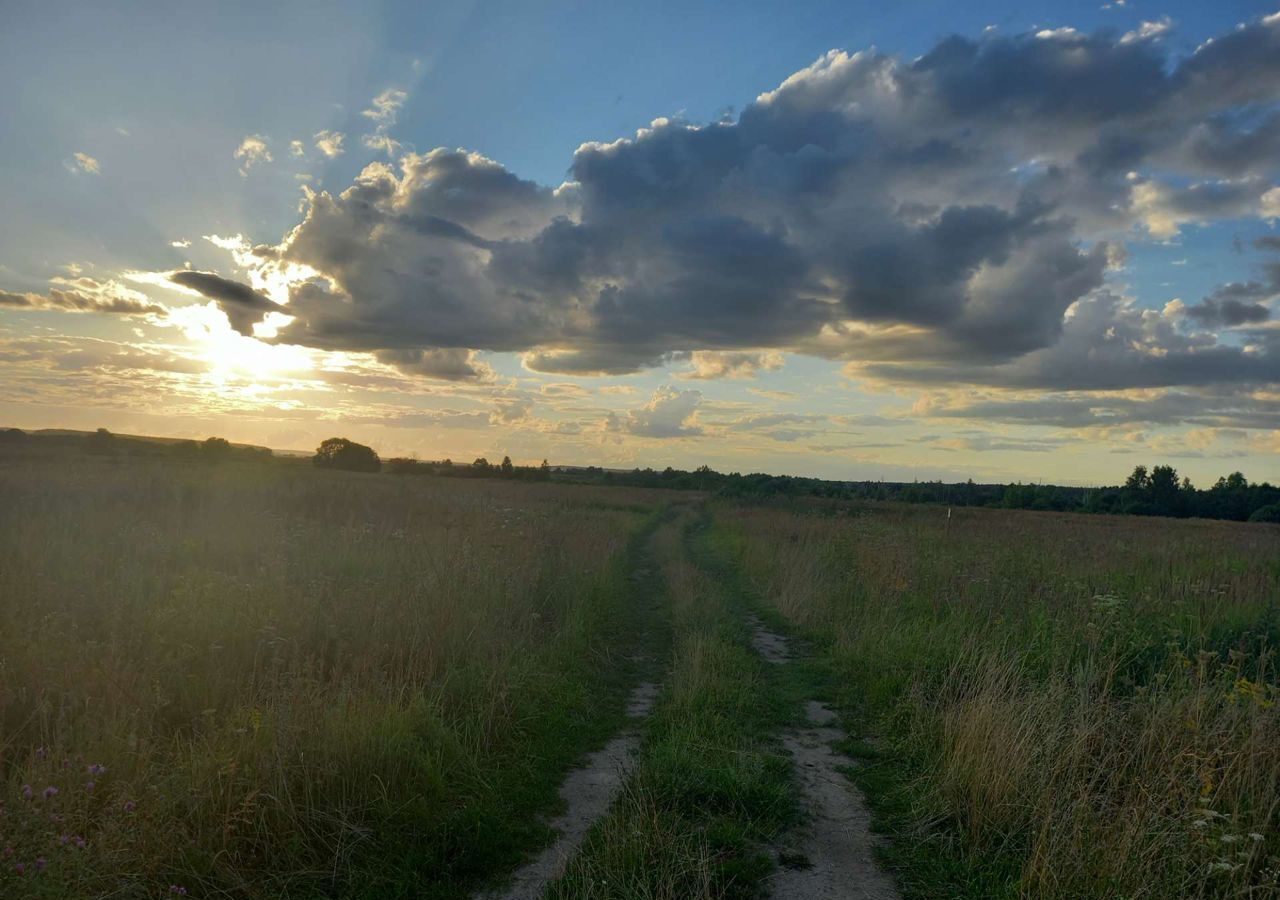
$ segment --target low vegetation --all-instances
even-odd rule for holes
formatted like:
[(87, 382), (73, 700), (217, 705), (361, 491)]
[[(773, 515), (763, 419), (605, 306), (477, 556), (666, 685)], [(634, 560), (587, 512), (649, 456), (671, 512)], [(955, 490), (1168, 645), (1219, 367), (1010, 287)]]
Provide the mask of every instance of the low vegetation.
[(969, 510), (951, 517), (939, 509), (906, 506), (745, 508), (721, 505), (717, 511), (739, 534), (741, 559), (762, 592), (794, 627), (826, 646), (833, 660), (840, 703), (873, 738), (859, 773), (896, 838), (892, 857), (905, 888), (918, 897), (1103, 897), (1276, 896), (1280, 889), (1280, 725), (1273, 654), (1280, 639), (1280, 541), (1271, 527)]
[(634, 635), (636, 610), (626, 576), (628, 548), (654, 506), (644, 494), (498, 482), (405, 482), (302, 467), (231, 464), (215, 467), (103, 457), (72, 467), (36, 460), (7, 463), (0, 471), (0, 849), (0, 895), (154, 897), (170, 890), (202, 896), (462, 896), (548, 839), (535, 814), (553, 804), (560, 775), (617, 724), (630, 670), (621, 647)]

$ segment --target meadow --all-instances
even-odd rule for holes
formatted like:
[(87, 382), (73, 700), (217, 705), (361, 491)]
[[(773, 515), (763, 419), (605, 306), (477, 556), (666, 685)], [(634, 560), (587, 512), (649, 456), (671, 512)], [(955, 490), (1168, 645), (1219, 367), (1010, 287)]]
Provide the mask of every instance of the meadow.
[(830, 662), (832, 690), (864, 739), (856, 778), (869, 791), (893, 840), (889, 855), (907, 895), (1071, 898), (1263, 897), (1280, 895), (1280, 729), (1274, 654), (1280, 639), (1280, 534), (1273, 526), (1072, 515), (872, 504), (856, 507), (814, 504), (804, 507), (721, 507), (717, 510), (764, 602), (779, 619), (817, 642)]
[[(878, 855), (905, 898), (1280, 897), (1280, 722), (1273, 651), (1280, 639), (1280, 529), (1266, 525), (821, 500), (734, 501), (698, 493), (518, 480), (412, 477), (315, 469), (304, 461), (28, 454), (0, 458), (0, 897), (449, 898), (515, 896), (609, 900), (778, 897), (779, 875), (813, 867), (800, 836), (813, 813), (790, 751), (819, 701), (837, 712), (851, 779), (868, 796), (884, 839)], [(625, 731), (635, 739), (621, 785), (564, 865), (526, 894), (502, 894), (513, 873), (557, 837), (547, 823), (566, 804), (559, 787), (585, 757)], [(628, 719), (628, 697), (640, 682), (654, 685), (652, 711)], [(791, 648), (772, 660), (758, 642), (767, 631)]]
[(634, 633), (638, 611), (627, 577), (631, 546), (657, 506), (642, 492), (354, 475), (289, 464), (211, 464), (78, 457), (75, 461), (24, 459), (0, 466), (0, 842), (0, 896), (462, 896), (547, 838), (533, 813), (551, 804), (562, 772), (619, 718), (630, 667), (622, 643)]

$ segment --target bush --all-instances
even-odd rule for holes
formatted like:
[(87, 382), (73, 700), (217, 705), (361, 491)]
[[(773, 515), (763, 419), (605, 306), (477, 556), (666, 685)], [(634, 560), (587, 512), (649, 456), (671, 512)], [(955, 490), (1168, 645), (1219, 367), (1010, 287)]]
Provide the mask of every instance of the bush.
[(1280, 524), (1280, 504), (1273, 504), (1261, 507), (1253, 512), (1248, 519), (1249, 522), (1262, 523)]
[(318, 467), (363, 472), (380, 472), (381, 463), (373, 448), (356, 443), (344, 438), (330, 438), (321, 443), (313, 460), (314, 465)]

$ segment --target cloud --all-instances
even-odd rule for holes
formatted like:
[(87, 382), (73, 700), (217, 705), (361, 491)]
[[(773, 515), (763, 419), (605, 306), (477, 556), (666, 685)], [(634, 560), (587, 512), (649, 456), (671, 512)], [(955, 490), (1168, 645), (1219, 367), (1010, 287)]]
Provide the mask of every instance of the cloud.
[(221, 277), (214, 273), (191, 270), (181, 270), (168, 274), (168, 280), (180, 286), (196, 292), (215, 301), (226, 316), (232, 329), (245, 336), (252, 336), (255, 324), (260, 323), (269, 312), (285, 312), (286, 308), (276, 303), (247, 285)]
[(239, 171), (242, 176), (247, 176), (250, 170), (261, 164), (272, 162), (273, 158), (268, 146), (266, 139), (258, 135), (249, 135), (244, 138), (233, 154), (233, 158), (241, 162)]
[(345, 134), (338, 132), (324, 130), (314, 134), (315, 146), (324, 156), (330, 159), (336, 158), (344, 153), (344, 146)]
[(751, 378), (761, 371), (776, 371), (784, 366), (784, 356), (776, 351), (757, 351), (719, 352), (698, 350), (690, 355), (690, 371), (677, 373), (677, 377), (685, 379)]
[(91, 174), (96, 175), (101, 174), (100, 164), (97, 159), (83, 152), (77, 152), (63, 164), (72, 174)]
[(1258, 302), (1280, 292), (1280, 286), (1269, 287), (1256, 282), (1241, 283), (1234, 282), (1221, 287), (1199, 304), (1187, 307), (1185, 312), (1199, 324), (1206, 327), (1224, 326), (1230, 327), (1264, 322), (1270, 318), (1270, 311), (1268, 307)]
[(449, 381), (492, 381), (495, 376), (491, 367), (477, 359), (477, 351), (460, 348), (433, 348), (429, 349), (402, 349), (377, 351), (374, 356), (379, 362), (391, 366), (407, 374)]
[(1158, 20), (1152, 21), (1143, 21), (1137, 29), (1125, 33), (1120, 40), (1120, 44), (1128, 44), (1155, 39), (1164, 36), (1172, 30), (1174, 24), (1170, 17), (1166, 16)]
[(492, 425), (508, 425), (524, 423), (530, 420), (533, 406), (533, 400), (529, 398), (518, 398), (514, 399), (500, 400), (490, 414), (489, 420)]
[(409, 97), (406, 91), (389, 87), (373, 99), (370, 107), (360, 114), (376, 123), (374, 133), (362, 136), (362, 142), (367, 148), (384, 151), (388, 156), (396, 156), (403, 150), (401, 143), (389, 137), (389, 129), (397, 123), (400, 111)]
[[(1170, 23), (1150, 22), (1127, 35), (1069, 30), (946, 38), (912, 61), (874, 50), (828, 52), (732, 116), (704, 124), (662, 117), (623, 140), (583, 143), (569, 161), (567, 182), (553, 188), (523, 179), (498, 162), (460, 149), (405, 153), (389, 134), (408, 96), (389, 87), (362, 113), (375, 128), (364, 140), (398, 158), (369, 164), (344, 191), (306, 191), (301, 221), (275, 245), (233, 249), (259, 285), (288, 272), (288, 315), (277, 340), (320, 349), (373, 353), (404, 371), (463, 380), (478, 377), (475, 352), (518, 352), (529, 370), (570, 375), (621, 374), (686, 361), (685, 378), (740, 377), (774, 368), (788, 351), (839, 360), (852, 376), (925, 388), (965, 385), (1008, 391), (1095, 391), (1273, 385), (1280, 381), (1280, 332), (1255, 309), (1265, 301), (1214, 294), (1196, 306), (1151, 310), (1115, 281), (1127, 241), (1169, 240), (1199, 224), (1280, 216), (1280, 18), (1250, 22), (1178, 57), (1158, 39)], [(618, 431), (690, 434), (698, 394), (670, 390), (615, 421)]]
[(55, 277), (49, 281), (56, 286), (43, 294), (0, 291), (0, 309), (47, 310), (82, 313), (103, 313), (129, 316), (162, 315), (167, 312), (165, 307), (149, 300), (142, 294), (112, 280), (102, 281), (86, 276), (69, 278)]
[(394, 124), (408, 96), (405, 91), (388, 87), (371, 101), (371, 107), (365, 110), (360, 114), (379, 124)]
[(192, 242), (188, 239), (182, 239), (180, 240), (174, 240), (169, 243), (171, 247), (179, 249), (185, 249), (190, 247)]
[(702, 392), (695, 390), (679, 390), (665, 385), (655, 390), (649, 402), (637, 409), (629, 411), (620, 416), (611, 412), (606, 421), (606, 430), (652, 438), (675, 438), (702, 435), (702, 429), (696, 422), (698, 408), (702, 400)]
[(290, 140), (290, 155), (296, 158), (304, 157), (306, 153), (305, 144), (300, 140)]

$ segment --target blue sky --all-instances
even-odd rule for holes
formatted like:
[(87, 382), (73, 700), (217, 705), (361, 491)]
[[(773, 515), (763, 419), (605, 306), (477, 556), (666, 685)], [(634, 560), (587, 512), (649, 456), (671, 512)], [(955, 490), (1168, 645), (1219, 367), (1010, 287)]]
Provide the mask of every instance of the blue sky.
[[(0, 218), (1, 357), (0, 423), (226, 436), (302, 448), (336, 432), (368, 440), (388, 454), (493, 455), (613, 464), (698, 465), (849, 477), (961, 477), (1074, 481), (1117, 480), (1136, 462), (1169, 459), (1202, 481), (1234, 468), (1274, 481), (1280, 439), (1268, 249), (1277, 165), (1259, 154), (1280, 97), (1265, 84), (1181, 100), (1178, 68), (1246, 32), (1267, 41), (1275, 3), (1130, 3), (1118, 3), (737, 4), (461, 3), (9, 3), (0, 48), (0, 191), (7, 214)], [(1081, 273), (1074, 295), (1038, 300), (1033, 276), (1007, 269), (1004, 249), (973, 260), (959, 285), (916, 299), (902, 271), (885, 274), (871, 251), (890, 239), (807, 198), (772, 196), (767, 180), (742, 190), (745, 162), (716, 186), (711, 225), (677, 202), (655, 213), (665, 244), (646, 234), (589, 279), (591, 294), (540, 296), (535, 314), (523, 286), (409, 270), (435, 246), (385, 227), (358, 240), (389, 242), (357, 265), (318, 245), (304, 260), (306, 233), (266, 264), (249, 247), (285, 247), (290, 230), (315, 216), (315, 196), (346, 192), (374, 162), (414, 201), (406, 163), (439, 148), (471, 151), (460, 178), (509, 177), (527, 182), (538, 230), (567, 219), (583, 240), (629, 227), (617, 203), (644, 202), (619, 195), (622, 168), (660, 179), (714, 142), (715, 122), (746, 135), (738, 116), (789, 79), (796, 98), (834, 71), (863, 99), (818, 113), (840, 117), (845, 215), (868, 202), (854, 153), (904, 154), (910, 128), (937, 144), (941, 131), (894, 108), (865, 113), (883, 100), (854, 64), (814, 66), (828, 52), (875, 49), (913, 89), (977, 91), (948, 99), (945, 140), (986, 161), (945, 197), (933, 167), (887, 189), (886, 211), (903, 216), (902, 270), (946, 209), (995, 209), (1016, 219), (1019, 199), (1053, 167), (1077, 167), (1090, 203), (1036, 188), (1045, 209), (1010, 240), (1021, 249), (1057, 228)], [(1144, 148), (1131, 173), (1085, 171), (1090, 146), (1136, 140), (1108, 108), (1107, 85), (1085, 83), (1054, 116), (1036, 110), (1058, 90), (1051, 81), (1021, 93), (985, 83), (1003, 59), (1074, 53), (1162, 60), (1168, 83), (1152, 78), (1152, 108), (1202, 105), (1194, 115), (1157, 114), (1163, 144)], [(1118, 359), (1116, 377), (1066, 378), (1075, 300), (1107, 308), (1144, 334), (1144, 360), (1188, 357), (1159, 375)], [(711, 257), (661, 256), (702, 239), (718, 253), (735, 236), (804, 260), (805, 274), (748, 302)], [(306, 316), (238, 334), (224, 296), (172, 286), (164, 274), (184, 269), (212, 273)], [(996, 347), (977, 333), (995, 327), (929, 306), (951, 297), (973, 313), (981, 290), (1022, 277), (993, 323), (1035, 318), (1040, 333)], [(520, 254), (557, 235), (446, 216), (423, 194), (431, 212)], [(911, 66), (954, 34), (983, 50), (943, 79)], [(777, 103), (754, 106), (770, 123), (753, 160), (819, 120), (790, 125)], [(841, 344), (791, 306), (829, 288)], [(1249, 283), (1247, 321), (1219, 316), (1223, 285)], [(1193, 141), (1215, 127), (1242, 149), (1209, 163)], [(305, 264), (333, 290), (302, 306), (303, 275), (283, 273), (284, 263)], [(1073, 156), (1033, 147), (1058, 127)], [(441, 156), (421, 165), (421, 183), (444, 184)], [(777, 319), (776, 331), (745, 326), (737, 311)], [(833, 250), (820, 235), (847, 228), (860, 236)], [(867, 289), (868, 264), (897, 291)], [(604, 320), (617, 290), (626, 325)], [(800, 233), (816, 218), (833, 224), (801, 244)], [(584, 143), (629, 144), (575, 157)], [(472, 299), (491, 289), (517, 307)], [(992, 162), (1026, 158), (1024, 175)], [(511, 323), (528, 317), (530, 336), (521, 342)], [(373, 149), (363, 138), (381, 135), (396, 142)], [(1227, 78), (1229, 58), (1205, 78)], [(359, 328), (336, 311), (358, 309)], [(1043, 302), (1061, 312), (1023, 314)]]

